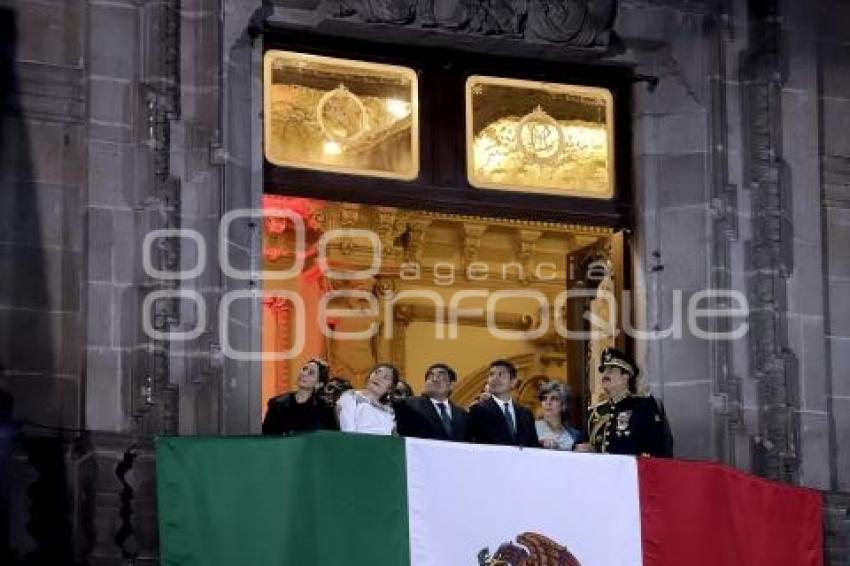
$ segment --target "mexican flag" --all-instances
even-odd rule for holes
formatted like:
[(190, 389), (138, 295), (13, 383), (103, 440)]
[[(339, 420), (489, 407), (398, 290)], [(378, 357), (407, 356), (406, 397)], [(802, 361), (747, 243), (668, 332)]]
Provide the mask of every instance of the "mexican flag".
[(168, 437), (157, 441), (157, 479), (161, 561), (162, 565), (337, 566), (511, 566), (684, 566), (822, 566), (821, 500), (818, 493), (762, 480), (719, 465), (622, 456), (571, 453), (352, 434), (322, 432), (287, 438), (249, 437)]

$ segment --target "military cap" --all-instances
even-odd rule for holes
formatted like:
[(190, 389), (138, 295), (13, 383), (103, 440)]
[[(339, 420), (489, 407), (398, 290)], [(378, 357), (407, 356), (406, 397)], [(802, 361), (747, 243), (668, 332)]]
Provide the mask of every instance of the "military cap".
[(636, 379), (640, 372), (635, 362), (630, 356), (623, 352), (614, 348), (608, 348), (603, 351), (600, 361), (599, 371), (603, 372), (606, 366), (618, 367)]

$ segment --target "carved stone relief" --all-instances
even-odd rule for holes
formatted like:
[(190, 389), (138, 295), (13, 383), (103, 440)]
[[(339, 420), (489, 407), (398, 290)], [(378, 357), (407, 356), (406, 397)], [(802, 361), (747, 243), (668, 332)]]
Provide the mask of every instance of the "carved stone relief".
[(798, 373), (795, 354), (789, 350), (787, 332), (782, 320), (786, 312), (785, 297), (786, 281), (793, 268), (792, 242), (793, 236), (786, 196), (791, 189), (781, 145), (782, 127), (781, 90), (783, 83), (781, 45), (781, 29), (778, 1), (760, 2), (759, 9), (752, 12), (750, 22), (750, 44), (742, 74), (745, 101), (744, 124), (749, 142), (747, 175), (752, 195), (753, 227), (748, 260), (751, 274), (748, 284), (750, 311), (750, 361), (752, 375), (758, 381), (759, 431), (752, 443), (754, 469), (760, 474), (775, 480), (795, 482), (798, 472), (798, 427), (795, 416)]
[[(144, 203), (152, 209), (149, 216), (155, 218), (153, 228), (177, 229), (181, 227), (181, 184), (171, 169), (172, 147), (171, 133), (173, 121), (180, 119), (180, 38), (181, 26), (179, 0), (169, 0), (160, 4), (157, 10), (158, 26), (150, 26), (144, 43), (153, 67), (151, 71), (156, 78), (147, 86), (147, 132), (153, 155), (153, 180), (151, 193)], [(170, 344), (168, 340), (157, 340), (141, 334), (139, 342), (146, 343), (144, 357), (138, 356), (132, 375), (131, 396), (132, 414), (138, 433), (148, 436), (178, 432), (179, 414), (177, 385), (171, 383)], [(180, 237), (161, 238), (152, 260), (158, 269), (169, 271), (180, 270)], [(156, 301), (153, 325), (160, 332), (171, 332), (182, 321), (178, 299)], [(174, 289), (173, 281), (155, 281), (154, 284), (162, 289)]]
[(408, 222), (405, 245), (406, 253), (405, 257), (407, 261), (416, 263), (420, 262), (424, 241), (427, 231), (428, 226), (432, 223), (430, 219), (415, 219)]
[(481, 241), (483, 236), (487, 229), (486, 225), (475, 223), (462, 223), (463, 233), (464, 265), (464, 270), (472, 263), (477, 262), (481, 246)]
[(355, 18), (363, 22), (399, 25), (417, 25), (449, 31), (524, 39), (534, 41), (565, 44), (577, 47), (604, 47), (609, 44), (617, 8), (616, 0), (333, 0), (334, 8), (331, 12), (336, 18)]
[[(715, 173), (712, 180), (712, 194), (711, 207), (713, 231), (712, 244), (712, 288), (725, 290), (733, 288), (731, 253), (733, 243), (739, 239), (737, 186), (730, 182), (730, 159), (728, 148), (736, 133), (730, 126), (727, 112), (729, 84), (738, 84), (738, 76), (727, 68), (728, 52), (734, 50), (734, 34), (730, 26), (714, 25), (712, 40), (715, 47), (711, 53), (710, 64), (713, 69), (709, 102), (710, 113), (721, 118), (713, 121), (711, 133), (713, 139), (712, 162)], [(727, 341), (711, 341), (711, 370), (719, 402), (714, 405), (715, 421), (715, 450), (719, 459), (733, 466), (744, 468), (750, 465), (738, 448), (743, 419), (742, 378), (736, 371), (732, 356), (732, 345)], [(710, 321), (714, 331), (727, 332), (731, 327), (729, 318)]]
[(528, 279), (527, 274), (532, 270), (532, 260), (536, 249), (536, 245), (543, 233), (538, 230), (519, 230), (517, 233), (517, 257), (522, 264), (524, 268), (523, 272), (524, 276), (520, 279), (520, 283), (524, 285), (528, 285)]

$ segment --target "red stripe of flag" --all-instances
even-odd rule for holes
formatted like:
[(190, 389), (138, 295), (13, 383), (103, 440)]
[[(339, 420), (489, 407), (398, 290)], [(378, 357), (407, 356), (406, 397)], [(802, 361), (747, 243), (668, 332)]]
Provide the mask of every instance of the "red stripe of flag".
[(823, 566), (822, 501), (819, 492), (769, 481), (717, 464), (652, 458), (638, 458), (643, 556), (643, 566)]

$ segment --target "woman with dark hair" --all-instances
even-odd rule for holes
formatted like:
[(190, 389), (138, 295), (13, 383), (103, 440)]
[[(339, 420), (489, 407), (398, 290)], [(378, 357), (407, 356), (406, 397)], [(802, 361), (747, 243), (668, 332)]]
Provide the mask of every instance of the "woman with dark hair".
[(300, 370), (296, 390), (270, 399), (262, 428), (263, 435), (282, 435), (321, 429), (330, 430), (337, 430), (338, 428), (332, 406), (325, 402), (318, 393), (328, 380), (329, 370), (326, 362), (315, 358), (307, 361)]
[(414, 392), (412, 388), (409, 383), (402, 379), (400, 379), (397, 383), (391, 395), (391, 399), (393, 403), (400, 402), (410, 398), (414, 396)]
[(393, 365), (386, 363), (380, 363), (371, 370), (367, 378), (366, 387), (362, 390), (349, 390), (342, 394), (337, 403), (337, 411), (339, 419), (340, 430), (347, 432), (356, 432), (383, 435), (392, 435), (395, 430), (395, 415), (391, 403), (391, 396), (400, 378), (399, 370)]
[(567, 392), (565, 386), (559, 382), (553, 380), (543, 383), (540, 387), (538, 394), (542, 409), (542, 418), (535, 421), (535, 425), (541, 446), (545, 448), (559, 450), (571, 450), (578, 439), (579, 431), (569, 426), (567, 407)]

